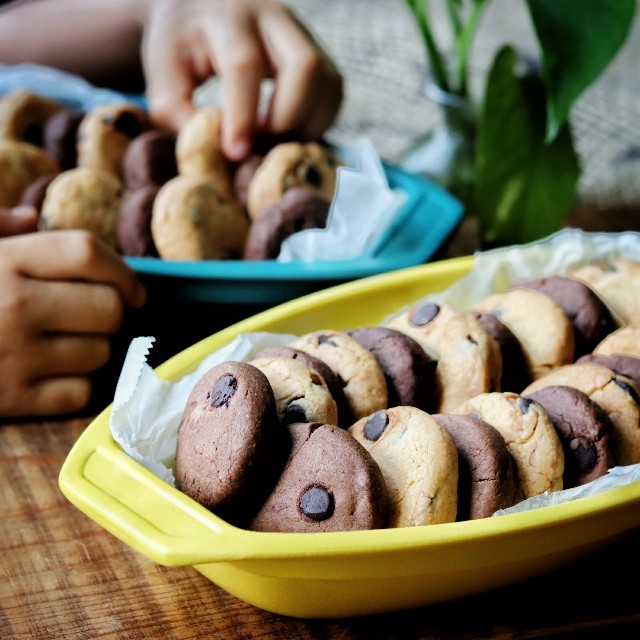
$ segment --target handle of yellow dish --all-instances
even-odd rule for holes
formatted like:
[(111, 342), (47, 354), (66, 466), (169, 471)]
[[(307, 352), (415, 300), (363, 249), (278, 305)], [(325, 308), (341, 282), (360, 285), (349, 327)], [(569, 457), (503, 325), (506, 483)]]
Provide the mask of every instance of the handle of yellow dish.
[(231, 526), (149, 471), (125, 453), (112, 441), (96, 446), (95, 437), (92, 441), (85, 432), (78, 441), (67, 458), (60, 472), (59, 485), (66, 497), (79, 509), (122, 541), (160, 564), (171, 566), (192, 565), (233, 560), (253, 555), (250, 537), (257, 534)]

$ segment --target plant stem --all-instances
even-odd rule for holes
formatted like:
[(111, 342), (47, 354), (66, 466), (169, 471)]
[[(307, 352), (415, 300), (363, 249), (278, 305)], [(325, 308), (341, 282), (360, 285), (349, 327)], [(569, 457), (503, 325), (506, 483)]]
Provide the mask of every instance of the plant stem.
[(406, 0), (415, 18), (421, 34), (426, 50), (430, 64), (431, 70), (435, 78), (436, 84), (442, 89), (446, 91), (450, 91), (450, 85), (443, 58), (438, 48), (429, 24), (426, 5), (426, 0)]
[[(471, 13), (462, 30), (458, 31), (455, 38), (456, 52), (457, 85), (456, 92), (463, 96), (468, 96), (468, 62), (469, 54), (478, 23), (487, 0), (473, 0)], [(449, 6), (453, 3), (449, 0)], [(453, 6), (450, 11), (454, 11)]]

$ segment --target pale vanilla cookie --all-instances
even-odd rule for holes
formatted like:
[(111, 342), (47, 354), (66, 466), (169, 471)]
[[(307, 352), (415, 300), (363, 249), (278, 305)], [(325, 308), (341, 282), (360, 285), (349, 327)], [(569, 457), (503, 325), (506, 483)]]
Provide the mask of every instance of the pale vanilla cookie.
[(627, 258), (619, 258), (608, 261), (595, 263), (581, 267), (569, 274), (575, 278), (583, 281), (590, 285), (617, 316), (626, 324), (640, 322), (640, 260), (634, 260)]
[(640, 357), (640, 321), (638, 321), (624, 326), (611, 333), (607, 336), (594, 348), (593, 353), (600, 355), (614, 355), (614, 354)]
[(131, 141), (140, 134), (152, 127), (148, 115), (143, 109), (132, 103), (123, 102), (96, 106), (86, 113), (80, 122), (77, 133), (77, 165), (109, 172), (121, 181), (123, 176), (122, 167), (123, 158)]
[(454, 413), (476, 416), (495, 427), (502, 435), (515, 463), (519, 483), (524, 499), (546, 492), (553, 492), (563, 489), (564, 455), (562, 444), (553, 422), (547, 411), (539, 404), (514, 392), (494, 392), (479, 395), (467, 401), (457, 408)]
[(595, 363), (574, 363), (554, 370), (534, 382), (523, 391), (523, 395), (528, 395), (535, 391), (551, 385), (563, 385), (576, 388), (584, 393), (608, 414), (613, 427), (614, 451), (618, 464), (626, 465), (640, 462), (640, 390), (633, 380), (606, 367)]
[(217, 188), (216, 184), (204, 177), (184, 175), (178, 175), (167, 182), (161, 187), (154, 200), (151, 219), (151, 234), (157, 251), (160, 257), (166, 260), (179, 260), (188, 261), (238, 259), (241, 255), (249, 224), (246, 217), (232, 197), (225, 191)]
[(42, 176), (59, 174), (59, 167), (56, 161), (44, 150), (29, 143), (12, 140), (0, 139), (0, 207), (12, 207), (18, 204), (25, 189)]
[(296, 422), (321, 422), (327, 424), (338, 425), (337, 405), (323, 377), (301, 361), (283, 357), (260, 357), (248, 361), (254, 366), (261, 370), (268, 378), (275, 396), (278, 419), (281, 424), (290, 424)]
[(429, 414), (415, 407), (399, 406), (376, 412), (359, 420), (347, 430), (368, 450), (380, 467), (387, 487), (388, 501), (387, 528), (406, 527), (452, 522), (456, 520), (458, 496), (458, 450), (452, 435)]
[(175, 151), (178, 170), (179, 174), (198, 176), (208, 176), (220, 187), (233, 194), (233, 177), (231, 164), (222, 150), (221, 133), (221, 125), (222, 113), (219, 107), (212, 105), (198, 109), (181, 128), (178, 134)]
[(247, 200), (247, 210), (251, 219), (257, 218), (265, 207), (278, 201), (286, 191), (295, 187), (303, 187), (331, 201), (335, 191), (338, 161), (332, 151), (316, 142), (288, 142), (278, 144), (269, 151), (257, 168), (248, 187)]
[(333, 330), (318, 330), (298, 337), (289, 344), (290, 347), (304, 351), (322, 360), (333, 369), (343, 382), (343, 390), (354, 420), (367, 416), (376, 411), (387, 407), (388, 393), (385, 377), (380, 364), (373, 354), (356, 340), (344, 332)]
[(110, 173), (97, 169), (86, 167), (78, 167), (60, 173), (48, 186), (41, 209), (38, 225), (39, 230), (68, 229), (83, 229), (92, 232), (115, 249), (119, 250), (118, 235), (118, 218), (123, 196), (122, 183)]
[(5, 95), (0, 101), (0, 138), (26, 142), (42, 148), (44, 138), (43, 133), (46, 122), (49, 118), (62, 109), (62, 105), (53, 100), (25, 89), (16, 89)]
[(386, 326), (403, 332), (416, 340), (432, 360), (436, 361), (435, 379), (439, 401), (437, 411), (441, 413), (448, 413), (465, 400), (481, 393), (500, 390), (500, 381), (502, 373), (502, 356), (498, 343), (471, 313), (457, 310), (449, 306), (432, 303), (425, 303), (409, 309), (392, 318), (386, 322)]
[(523, 348), (531, 379), (534, 380), (555, 368), (574, 361), (575, 339), (572, 325), (565, 311), (549, 296), (536, 290), (521, 288), (490, 294), (475, 305), (474, 310), (494, 314), (515, 334)]

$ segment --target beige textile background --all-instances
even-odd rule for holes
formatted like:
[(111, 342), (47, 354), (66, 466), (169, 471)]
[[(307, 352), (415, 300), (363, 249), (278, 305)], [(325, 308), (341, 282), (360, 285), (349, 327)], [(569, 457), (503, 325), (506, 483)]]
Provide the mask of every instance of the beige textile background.
[[(337, 121), (327, 137), (337, 143), (363, 135), (371, 137), (382, 158), (396, 164), (418, 138), (439, 122), (440, 112), (420, 93), (425, 77), (425, 55), (417, 29), (404, 0), (286, 0), (339, 65), (346, 79), (345, 100)], [(638, 11), (632, 31), (622, 50), (601, 78), (586, 91), (575, 106), (571, 118), (576, 146), (583, 168), (578, 197), (583, 204), (605, 205), (640, 202), (640, 11)], [(532, 31), (525, 3), (521, 0), (489, 0), (472, 49), (470, 69), (472, 94), (477, 97), (496, 49), (504, 43), (515, 44), (520, 52), (538, 56), (537, 44)], [(429, 0), (437, 22), (436, 32), (446, 45), (448, 32), (440, 0)]]

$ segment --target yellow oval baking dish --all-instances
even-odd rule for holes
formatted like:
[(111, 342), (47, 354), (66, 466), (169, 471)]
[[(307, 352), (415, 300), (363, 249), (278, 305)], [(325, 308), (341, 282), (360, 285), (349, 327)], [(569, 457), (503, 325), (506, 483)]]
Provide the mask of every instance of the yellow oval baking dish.
[[(160, 564), (170, 566), (190, 565), (220, 587), (251, 604), (268, 611), (303, 618), (355, 616), (406, 609), (472, 595), (537, 576), (592, 553), (640, 525), (640, 481), (560, 505), (479, 520), (400, 529), (314, 534), (258, 533), (232, 527), (159, 478), (123, 452), (111, 437), (109, 419), (111, 407), (107, 407), (87, 428), (72, 449), (61, 470), (58, 483), (65, 496), (85, 514), (128, 545)], [(472, 256), (413, 267), (340, 285), (280, 305), (227, 328), (181, 352), (156, 369), (158, 376), (175, 381), (194, 369), (203, 357), (232, 341), (238, 334), (262, 331), (299, 334), (313, 330), (375, 324), (398, 309), (430, 293), (443, 290), (471, 270)]]

